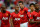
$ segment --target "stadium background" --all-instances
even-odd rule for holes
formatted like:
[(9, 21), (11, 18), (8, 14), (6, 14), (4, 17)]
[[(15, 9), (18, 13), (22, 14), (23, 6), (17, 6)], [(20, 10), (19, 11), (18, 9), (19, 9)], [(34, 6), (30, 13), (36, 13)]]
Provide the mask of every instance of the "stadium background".
[[(18, 4), (18, 1), (23, 1), (25, 6), (28, 8), (30, 7), (28, 6), (32, 3), (35, 3), (33, 4), (38, 3), (40, 6), (40, 0), (0, 0), (0, 10), (1, 12), (1, 8), (2, 4), (4, 6), (6, 6), (6, 10), (10, 11), (11, 13), (15, 11), (14, 6)], [(1, 20), (0, 23), (1, 25)], [(20, 8), (19, 7), (19, 9), (20, 9)]]

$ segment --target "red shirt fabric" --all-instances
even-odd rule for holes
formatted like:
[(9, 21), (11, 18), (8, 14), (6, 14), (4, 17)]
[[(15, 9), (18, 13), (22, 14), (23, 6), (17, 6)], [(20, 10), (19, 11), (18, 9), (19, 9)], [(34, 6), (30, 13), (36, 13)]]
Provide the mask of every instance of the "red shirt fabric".
[(2, 13), (0, 11), (0, 21), (2, 17)]
[(31, 17), (31, 13), (29, 12), (27, 13), (28, 17), (28, 27), (31, 27), (30, 22)]
[(19, 12), (17, 15), (14, 11), (12, 14), (11, 12), (11, 16), (10, 19), (13, 19), (13, 26), (16, 27), (20, 27), (20, 18), (21, 20)]
[(24, 7), (24, 9), (22, 11), (21, 8), (19, 12), (21, 15), (20, 14), (21, 19), (21, 23), (24, 23), (28, 21), (27, 16), (28, 8)]
[(34, 10), (31, 14), (32, 18), (29, 19), (34, 19), (34, 21), (38, 21), (40, 19), (37, 17), (40, 17), (40, 12), (36, 12)]
[(31, 17), (31, 13), (29, 12), (27, 13), (28, 17), (28, 21)]
[(1, 23), (2, 21), (1, 25), (8, 25), (9, 24), (9, 20), (10, 12), (8, 11), (5, 12), (7, 13), (2, 13)]
[[(36, 12), (34, 10), (31, 14), (31, 18), (29, 18), (34, 20), (32, 21), (40, 21), (40, 12)], [(38, 24), (39, 23), (34, 23), (29, 25), (32, 27), (40, 27), (40, 23)]]

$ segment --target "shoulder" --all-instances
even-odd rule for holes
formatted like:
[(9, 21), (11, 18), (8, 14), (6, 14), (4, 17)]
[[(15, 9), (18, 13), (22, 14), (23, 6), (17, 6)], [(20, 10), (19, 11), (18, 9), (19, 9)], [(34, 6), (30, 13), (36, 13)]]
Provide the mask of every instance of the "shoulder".
[(7, 11), (5, 12), (9, 13), (11, 12)]
[(35, 11), (34, 11), (30, 13), (35, 13)]
[(0, 13), (1, 13), (1, 12), (0, 11)]
[(35, 13), (35, 11), (31, 12), (32, 15), (36, 14)]
[(24, 7), (24, 10), (26, 11), (30, 10), (28, 8)]
[(26, 7), (23, 8), (26, 10), (28, 10), (28, 8)]
[(13, 12), (10, 14), (13, 15), (15, 13)]

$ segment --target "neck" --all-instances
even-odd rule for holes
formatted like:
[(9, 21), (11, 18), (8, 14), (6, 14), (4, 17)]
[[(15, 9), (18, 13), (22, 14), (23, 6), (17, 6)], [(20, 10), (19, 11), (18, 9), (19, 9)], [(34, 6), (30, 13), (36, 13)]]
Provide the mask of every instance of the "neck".
[(20, 9), (23, 10), (23, 8)]
[(25, 9), (23, 8), (25, 7), (21, 8), (21, 10)]
[(30, 11), (33, 12), (33, 10)]
[(21, 10), (25, 9), (23, 8), (25, 7), (21, 8)]

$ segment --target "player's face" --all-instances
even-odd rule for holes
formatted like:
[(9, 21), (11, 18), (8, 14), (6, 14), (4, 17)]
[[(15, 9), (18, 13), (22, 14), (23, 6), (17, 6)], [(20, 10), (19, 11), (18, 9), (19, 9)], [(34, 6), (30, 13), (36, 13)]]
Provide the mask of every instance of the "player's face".
[(31, 5), (30, 8), (31, 10), (35, 10), (35, 9), (34, 5)]
[(39, 4), (36, 4), (35, 7), (35, 9), (39, 9)]
[(23, 4), (21, 3), (19, 3), (19, 7), (22, 7)]
[(15, 9), (16, 10), (18, 11), (19, 10), (19, 6), (16, 6)]
[(2, 7), (1, 10), (4, 14), (6, 10), (6, 8), (4, 7)]
[(3, 7), (0, 9), (4, 10), (7, 8)]
[(19, 3), (19, 6), (23, 4), (21, 3)]
[(20, 5), (20, 8), (23, 9), (24, 7), (24, 5)]

